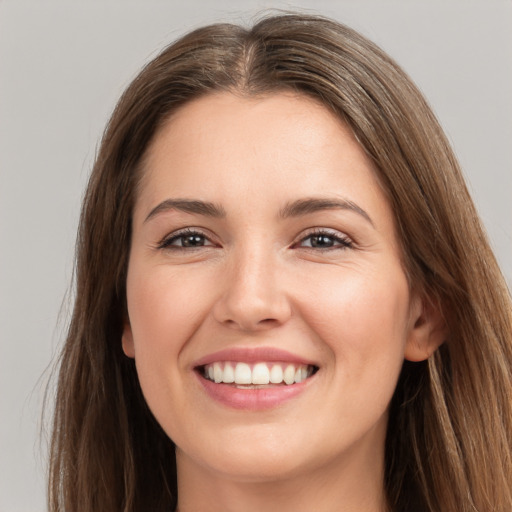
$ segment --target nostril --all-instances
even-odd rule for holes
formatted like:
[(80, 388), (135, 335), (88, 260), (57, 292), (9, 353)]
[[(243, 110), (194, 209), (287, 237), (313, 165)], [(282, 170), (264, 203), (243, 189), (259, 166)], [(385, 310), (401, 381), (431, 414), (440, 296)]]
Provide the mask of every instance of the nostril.
[(277, 323), (278, 321), (277, 319), (271, 318), (266, 318), (268, 319), (264, 319), (259, 322), (261, 324)]

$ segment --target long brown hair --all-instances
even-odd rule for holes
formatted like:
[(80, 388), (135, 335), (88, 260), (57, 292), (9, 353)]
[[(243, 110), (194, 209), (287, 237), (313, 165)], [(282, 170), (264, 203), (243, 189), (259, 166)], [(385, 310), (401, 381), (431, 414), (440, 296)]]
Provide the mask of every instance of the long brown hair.
[(415, 86), (397, 64), (371, 42), (349, 28), (323, 17), (288, 14), (263, 19), (250, 29), (224, 23), (198, 29), (171, 45), (143, 69), (120, 99), (105, 132), (85, 196), (78, 235), (75, 306), (60, 365), (50, 463), (49, 510), (74, 512), (172, 510), (177, 498), (174, 447), (150, 413), (141, 393), (133, 361), (122, 354), (121, 341), (132, 212), (143, 156), (158, 127), (180, 106), (199, 96), (221, 90), (255, 96), (289, 89), (316, 98), (349, 126), (374, 163), (395, 215), (406, 271), (411, 285), (442, 310), (449, 328), (449, 337), (429, 360), (421, 363), (405, 363), (391, 404), (386, 450), (386, 489), (391, 510), (402, 510), (417, 506), (431, 512), (510, 512), (512, 508), (512, 308), (509, 294), (468, 193), (456, 159), (434, 115)]

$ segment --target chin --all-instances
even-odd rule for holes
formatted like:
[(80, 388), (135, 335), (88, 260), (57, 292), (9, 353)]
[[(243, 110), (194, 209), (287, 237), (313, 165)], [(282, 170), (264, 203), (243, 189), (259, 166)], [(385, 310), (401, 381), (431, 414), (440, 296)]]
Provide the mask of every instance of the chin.
[(178, 464), (193, 461), (204, 469), (235, 481), (258, 482), (281, 480), (296, 476), (308, 465), (307, 456), (304, 450), (305, 442), (300, 435), (290, 435), (285, 426), (279, 425), (277, 429), (268, 425), (260, 425), (254, 428), (229, 429), (223, 433), (218, 432), (213, 440), (207, 435), (200, 443), (197, 435), (192, 441), (180, 443), (177, 439), (177, 454)]

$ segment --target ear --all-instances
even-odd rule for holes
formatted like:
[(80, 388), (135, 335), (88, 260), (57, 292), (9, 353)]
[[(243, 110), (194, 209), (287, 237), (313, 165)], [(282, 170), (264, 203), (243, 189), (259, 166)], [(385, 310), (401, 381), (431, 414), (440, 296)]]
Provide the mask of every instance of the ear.
[(133, 336), (130, 322), (128, 318), (126, 318), (123, 328), (122, 341), (122, 348), (125, 355), (130, 358), (134, 358), (135, 356), (134, 344), (133, 340)]
[(410, 329), (408, 335), (405, 351), (405, 359), (416, 362), (428, 359), (446, 339), (448, 330), (447, 325), (439, 304), (435, 303), (428, 299), (415, 294), (412, 299), (411, 304)]

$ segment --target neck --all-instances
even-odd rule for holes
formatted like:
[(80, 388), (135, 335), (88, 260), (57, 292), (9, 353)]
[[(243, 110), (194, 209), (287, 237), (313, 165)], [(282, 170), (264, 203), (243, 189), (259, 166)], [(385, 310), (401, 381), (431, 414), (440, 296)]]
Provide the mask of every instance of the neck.
[(304, 511), (329, 512), (335, 511), (352, 512), (386, 512), (387, 508), (384, 487), (384, 453), (371, 453), (371, 461), (353, 460), (333, 461), (333, 463), (304, 473), (275, 478), (246, 480), (217, 473), (198, 465), (178, 451), (177, 455), (178, 471), (178, 512), (195, 512), (207, 510), (211, 512), (262, 512)]

